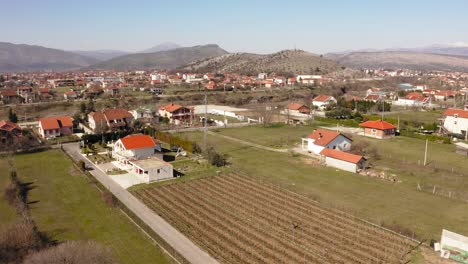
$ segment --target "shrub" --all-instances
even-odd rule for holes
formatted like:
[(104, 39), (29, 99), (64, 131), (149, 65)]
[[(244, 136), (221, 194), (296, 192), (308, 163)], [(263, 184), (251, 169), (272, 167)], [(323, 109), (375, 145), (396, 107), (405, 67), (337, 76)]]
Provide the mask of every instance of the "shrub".
[(0, 234), (0, 263), (8, 263), (15, 262), (20, 263), (21, 259), (27, 254), (32, 251), (37, 250), (42, 248), (46, 245), (41, 236), (37, 231), (33, 222), (28, 222), (24, 221), (26, 222), (16, 224), (7, 229)]
[(86, 170), (86, 166), (84, 161), (83, 160), (79, 160), (78, 162), (78, 166), (80, 169), (80, 170), (84, 171)]
[(215, 151), (214, 148), (210, 147), (212, 148), (208, 148), (206, 152), (208, 160), (212, 165), (217, 167), (221, 167), (226, 165), (226, 157), (223, 155)]

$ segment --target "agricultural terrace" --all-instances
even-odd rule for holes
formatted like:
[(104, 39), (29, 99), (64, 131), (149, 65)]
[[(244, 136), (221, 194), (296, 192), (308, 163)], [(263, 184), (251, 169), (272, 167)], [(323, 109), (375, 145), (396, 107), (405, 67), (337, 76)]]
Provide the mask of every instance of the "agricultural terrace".
[[(230, 169), (246, 175), (304, 195), (318, 200), (323, 206), (342, 209), (352, 214), (379, 224), (391, 225), (404, 228), (407, 235), (429, 240), (439, 239), (443, 228), (462, 234), (468, 234), (468, 203), (457, 199), (450, 199), (445, 195), (438, 195), (439, 187), (436, 187), (436, 195), (432, 194), (432, 190), (424, 187), (436, 184), (447, 189), (458, 190), (457, 194), (466, 192), (466, 177), (455, 175), (468, 172), (468, 164), (465, 157), (454, 154), (454, 146), (429, 141), (428, 167), (418, 166), (418, 160), (423, 161), (425, 141), (420, 139), (400, 137), (387, 141), (362, 139), (370, 143), (369, 148), (376, 148), (381, 160), (370, 160), (379, 169), (387, 169), (389, 173), (395, 173), (401, 183), (393, 182), (346, 172), (320, 165), (310, 157), (291, 152), (276, 152), (264, 150), (229, 140), (214, 134), (209, 134), (206, 143), (222, 153), (227, 154)], [(269, 136), (269, 143), (275, 145), (289, 135), (291, 139), (295, 137), (299, 146), (301, 136), (308, 134), (313, 128), (276, 126), (266, 127), (256, 126), (218, 130), (220, 134), (227, 135), (260, 144)], [(181, 133), (181, 136), (199, 142), (203, 140), (203, 133), (199, 132)], [(454, 166), (454, 177), (447, 173), (452, 171), (450, 165)], [(422, 188), (421, 192), (417, 188), (418, 180)], [(359, 137), (354, 136), (355, 141), (359, 141)], [(433, 173), (427, 173), (432, 167)]]
[(413, 256), (412, 247), (415, 243), (394, 234), (357, 220), (342, 213), (322, 207), (313, 200), (263, 184), (241, 176), (232, 174), (225, 176), (216, 176), (153, 188), (140, 189), (135, 192), (136, 196), (185, 234), (222, 262), (229, 263), (405, 263)]
[[(73, 165), (70, 159), (59, 150), (54, 150), (30, 154), (14, 155), (14, 163), (20, 180), (26, 183), (31, 183), (32, 190), (28, 194), (29, 205), (31, 214), (39, 230), (45, 233), (58, 242), (70, 240), (92, 240), (110, 248), (116, 261), (121, 264), (160, 263), (170, 263), (166, 256), (117, 208), (112, 208), (104, 202), (98, 189), (79, 171)], [(14, 209), (9, 206), (2, 197), (0, 201), (0, 230), (19, 220)], [(10, 167), (8, 163), (8, 158), (2, 157), (0, 161), (0, 189), (2, 193), (8, 183)]]

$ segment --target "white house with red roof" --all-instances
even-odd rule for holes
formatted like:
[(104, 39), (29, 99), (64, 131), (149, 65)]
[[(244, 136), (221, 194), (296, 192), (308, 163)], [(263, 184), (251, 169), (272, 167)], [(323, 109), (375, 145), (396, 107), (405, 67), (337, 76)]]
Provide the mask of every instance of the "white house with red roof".
[(349, 153), (337, 150), (331, 149), (323, 149), (320, 153), (323, 162), (328, 166), (355, 173), (364, 168), (366, 159), (362, 156)]
[(309, 153), (320, 154), (321, 151), (325, 149), (334, 149), (338, 150), (347, 151), (351, 149), (352, 139), (344, 135), (339, 132), (320, 128), (315, 130), (306, 138), (302, 140), (302, 149), (306, 149)]
[(162, 151), (160, 142), (155, 141), (151, 136), (140, 134), (136, 134), (132, 135), (129, 135), (116, 141), (113, 146), (112, 151), (112, 156), (118, 161), (127, 164), (130, 160), (134, 160), (145, 159), (150, 157), (155, 156), (162, 158), (161, 149)]
[(396, 127), (390, 123), (382, 120), (378, 120), (374, 121), (369, 120), (360, 124), (359, 126), (363, 128), (363, 135), (366, 136), (374, 138), (382, 139), (394, 137), (396, 132)]
[(320, 109), (324, 109), (325, 108), (332, 103), (337, 103), (337, 101), (333, 96), (327, 95), (320, 95), (316, 97), (315, 97), (312, 102), (313, 105)]
[(449, 133), (456, 134), (466, 135), (468, 130), (468, 110), (467, 110), (451, 108), (446, 110), (443, 114), (445, 118), (443, 126)]
[(39, 126), (38, 131), (40, 135), (44, 138), (49, 139), (65, 135), (71, 135), (73, 132), (73, 119), (69, 116), (60, 116), (56, 117), (51, 117), (41, 118), (39, 121)]
[(397, 100), (393, 102), (394, 105), (405, 106), (423, 107), (431, 104), (431, 97), (427, 97), (422, 94), (423, 93), (416, 92), (412, 92), (403, 97), (398, 98)]

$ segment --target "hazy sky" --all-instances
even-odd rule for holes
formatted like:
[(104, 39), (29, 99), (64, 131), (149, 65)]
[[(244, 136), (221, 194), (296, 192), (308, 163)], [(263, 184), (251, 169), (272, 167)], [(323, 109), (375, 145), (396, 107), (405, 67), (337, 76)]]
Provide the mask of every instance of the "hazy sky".
[(117, 49), (131, 51), (142, 50), (163, 42), (170, 41), (185, 46), (214, 43), (231, 52), (240, 51), (267, 53), (295, 47), (317, 53), (352, 49), (371, 48), (416, 47), (439, 43), (468, 42), (468, 0), (404, 0), (381, 1), (377, 0), (305, 0), (271, 1), (249, 0), (224, 1), (206, 0), (180, 1), (138, 0), (130, 1), (106, 0), (0, 0), (0, 41), (16, 43), (34, 44), (55, 48), (71, 50)]

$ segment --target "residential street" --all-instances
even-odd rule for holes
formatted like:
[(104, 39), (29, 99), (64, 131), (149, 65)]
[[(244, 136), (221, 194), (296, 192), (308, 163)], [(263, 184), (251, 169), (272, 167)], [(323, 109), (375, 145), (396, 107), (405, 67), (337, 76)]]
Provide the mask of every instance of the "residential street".
[(63, 148), (74, 160), (84, 160), (87, 167), (94, 168), (89, 172), (107, 188), (124, 204), (147, 225), (180, 254), (191, 263), (198, 264), (203, 264), (218, 263), (218, 261), (213, 258), (207, 253), (201, 249), (181, 233), (136, 198), (129, 192), (114, 181), (102, 171), (82, 156), (79, 152), (79, 147), (78, 143), (73, 143), (69, 144), (64, 144)]

